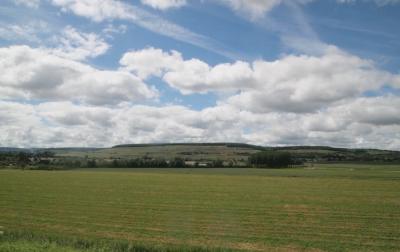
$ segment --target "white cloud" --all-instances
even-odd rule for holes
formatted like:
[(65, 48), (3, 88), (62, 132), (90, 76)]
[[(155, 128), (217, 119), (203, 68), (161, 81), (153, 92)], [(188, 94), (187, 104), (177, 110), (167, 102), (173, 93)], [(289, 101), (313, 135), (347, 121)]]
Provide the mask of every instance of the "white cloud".
[(237, 95), (230, 98), (229, 102), (237, 106), (260, 112), (275, 111), (281, 111), (301, 113), (317, 111), (343, 99), (358, 97), (367, 91), (379, 89), (386, 84), (393, 84), (396, 77), (389, 73), (380, 70), (375, 67), (372, 62), (335, 50), (334, 50), (320, 57), (310, 56), (289, 56), (272, 62), (258, 61), (253, 64), (254, 74), (254, 79), (258, 84), (257, 89), (251, 90), (247, 90)]
[(187, 3), (186, 0), (141, 0), (141, 3), (149, 6), (156, 9), (164, 10), (172, 8), (176, 8), (184, 6)]
[(175, 51), (168, 52), (164, 52), (160, 49), (156, 49), (152, 47), (146, 49), (129, 52), (124, 54), (119, 63), (123, 66), (125, 70), (133, 72), (142, 78), (146, 78), (151, 75), (160, 77), (165, 71), (175, 67), (183, 61), (182, 56), (179, 52)]
[(128, 19), (133, 18), (136, 16), (132, 11), (130, 5), (126, 4), (121, 1), (109, 0), (51, 0), (53, 5), (61, 7), (64, 12), (70, 11), (79, 16), (86, 17), (98, 22), (108, 19), (114, 19), (118, 18), (123, 19)]
[(150, 48), (126, 53), (122, 58), (120, 62), (124, 69), (135, 73), (144, 78), (150, 75), (158, 76), (172, 87), (178, 90), (183, 94), (217, 92), (241, 92), (229, 98), (228, 102), (238, 107), (257, 112), (280, 111), (302, 113), (316, 111), (338, 101), (353, 97), (357, 97), (369, 90), (376, 90), (386, 84), (398, 85), (399, 76), (377, 69), (372, 62), (341, 51), (336, 48), (332, 47), (321, 56), (287, 56), (274, 61), (267, 61), (259, 60), (251, 63), (239, 61), (211, 66), (198, 59), (184, 60), (181, 54), (175, 51), (165, 52), (159, 49)]
[(94, 104), (115, 105), (124, 102), (137, 102), (156, 98), (159, 94), (154, 88), (150, 88), (137, 77), (127, 72), (117, 71), (109, 71), (99, 70), (79, 62), (52, 54), (48, 49), (34, 49), (27, 46), (10, 46), (12, 47), (0, 48), (0, 75), (2, 76), (0, 80), (0, 98), (4, 99), (49, 100), (68, 100), (90, 104)]
[(343, 105), (331, 109), (336, 112), (338, 116), (346, 117), (347, 121), (354, 120), (363, 123), (374, 125), (400, 125), (400, 101), (399, 97), (393, 96), (381, 96), (383, 97), (358, 98)]
[[(0, 101), (0, 119), (8, 123), (0, 124), (0, 145), (5, 146), (107, 146), (124, 143), (179, 142), (215, 142), (222, 141), (245, 142), (264, 145), (292, 145), (299, 144), (320, 145), (330, 145), (348, 147), (369, 147), (391, 149), (400, 149), (400, 119), (395, 115), (397, 119), (382, 123), (381, 118), (390, 118), (393, 114), (389, 111), (396, 109), (400, 101), (398, 97), (387, 98), (360, 98), (353, 101), (345, 101), (340, 105), (315, 114), (267, 113), (256, 113), (235, 108), (229, 105), (220, 105), (197, 111), (181, 106), (170, 106), (158, 107), (139, 105), (130, 106), (107, 107), (79, 105), (68, 102), (48, 102), (37, 105)], [(368, 118), (362, 116), (366, 104), (370, 108), (376, 107), (382, 113), (368, 112)]]
[(179, 90), (182, 94), (201, 93), (206, 93), (215, 91), (220, 92), (234, 92), (243, 89), (251, 89), (254, 85), (253, 73), (249, 64), (245, 62), (239, 61), (231, 64), (229, 63), (221, 64), (211, 67), (204, 62), (197, 59), (192, 59), (183, 62), (181, 65), (169, 71), (163, 76), (163, 80), (167, 82), (170, 86)]
[[(224, 5), (228, 7), (238, 14), (246, 16), (253, 20), (263, 17), (266, 13), (270, 11), (275, 7), (283, 3), (285, 0), (211, 0), (207, 2), (213, 2)], [(166, 10), (172, 8), (178, 8), (186, 5), (189, 2), (185, 0), (141, 0), (142, 4), (144, 4), (156, 9)], [(302, 3), (307, 3), (313, 0), (294, 0), (295, 2)]]
[(109, 38), (113, 38), (115, 34), (125, 34), (128, 29), (128, 27), (127, 26), (122, 24), (118, 26), (116, 26), (112, 24), (108, 24), (102, 31), (102, 32), (105, 36)]
[[(93, 58), (105, 54), (111, 46), (99, 35), (94, 33), (87, 33), (79, 31), (71, 26), (67, 26), (63, 29), (57, 35), (53, 35), (51, 39), (47, 38), (52, 30), (51, 26), (48, 23), (41, 20), (33, 20), (26, 24), (0, 23), (0, 38), (6, 40), (14, 42), (29, 42), (33, 44), (42, 44), (46, 43), (54, 45), (56, 47), (50, 49), (52, 53), (63, 57), (78, 60), (84, 60), (88, 58)], [(122, 32), (126, 27), (122, 25), (118, 27), (107, 26), (103, 33), (109, 37), (111, 33)]]
[[(306, 4), (317, 0), (253, 0), (210, 0), (207, 2), (213, 2), (217, 3), (222, 4), (228, 7), (238, 14), (246, 17), (254, 21), (263, 17), (269, 12), (276, 7), (280, 5), (285, 3), (290, 5), (295, 4)], [(178, 8), (186, 5), (189, 2), (185, 0), (141, 0), (142, 4), (144, 4), (156, 9), (164, 10), (172, 8)], [(368, 2), (373, 2), (379, 6), (391, 5), (400, 3), (400, 0), (336, 0), (337, 2), (342, 4), (345, 3)]]
[(18, 5), (24, 5), (31, 8), (38, 8), (40, 3), (40, 0), (12, 0)]
[(103, 54), (107, 52), (110, 47), (110, 45), (106, 42), (101, 37), (94, 33), (86, 33), (77, 31), (76, 29), (68, 25), (63, 31), (61, 36), (55, 38), (55, 43), (59, 45), (56, 49), (51, 49), (52, 53), (61, 57), (67, 58), (75, 60), (84, 60), (88, 58), (94, 58)]
[(4, 23), (0, 23), (0, 38), (6, 40), (15, 42), (16, 41), (27, 41), (37, 43), (41, 41), (39, 34), (47, 33), (49, 31), (48, 24), (43, 21), (34, 21), (28, 24), (16, 24)]
[(150, 75), (161, 77), (172, 87), (178, 89), (182, 94), (201, 93), (206, 93), (210, 91), (216, 91), (227, 92), (245, 88), (250, 88), (252, 83), (252, 71), (249, 64), (245, 62), (239, 61), (232, 64), (228, 63), (222, 64), (212, 67), (206, 63), (198, 59), (184, 60), (181, 54), (177, 51), (165, 52), (160, 49), (150, 48), (129, 52), (124, 54), (120, 62), (124, 69), (135, 73), (143, 78), (147, 78)]
[(248, 16), (252, 19), (256, 19), (262, 17), (264, 14), (283, 2), (283, 0), (217, 0), (220, 2), (228, 6), (233, 10), (238, 13), (240, 13)]

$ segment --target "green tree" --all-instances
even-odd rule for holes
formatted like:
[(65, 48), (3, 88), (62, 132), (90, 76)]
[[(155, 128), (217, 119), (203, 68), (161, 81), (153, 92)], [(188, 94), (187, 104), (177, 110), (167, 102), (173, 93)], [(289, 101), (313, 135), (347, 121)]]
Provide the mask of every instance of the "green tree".
[(263, 151), (251, 155), (248, 160), (250, 165), (254, 167), (265, 168), (283, 168), (288, 167), (294, 163), (290, 153), (286, 152), (268, 151)]

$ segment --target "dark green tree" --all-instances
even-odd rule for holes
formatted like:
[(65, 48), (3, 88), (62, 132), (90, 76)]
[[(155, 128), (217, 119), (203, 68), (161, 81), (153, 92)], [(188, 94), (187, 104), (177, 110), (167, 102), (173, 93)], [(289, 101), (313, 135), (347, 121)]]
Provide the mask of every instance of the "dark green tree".
[(254, 167), (263, 168), (285, 168), (290, 166), (294, 164), (294, 162), (289, 152), (266, 151), (263, 151), (251, 155), (248, 160), (249, 164)]

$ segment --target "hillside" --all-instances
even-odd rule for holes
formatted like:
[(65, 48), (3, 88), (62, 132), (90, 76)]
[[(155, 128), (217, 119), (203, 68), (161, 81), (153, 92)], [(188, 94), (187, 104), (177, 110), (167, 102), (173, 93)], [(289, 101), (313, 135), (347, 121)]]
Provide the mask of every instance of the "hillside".
[(74, 157), (81, 158), (85, 157), (89, 159), (103, 159), (107, 160), (114, 159), (136, 159), (140, 158), (153, 159), (160, 159), (171, 160), (176, 158), (180, 158), (186, 161), (209, 162), (220, 160), (237, 164), (244, 165), (247, 161), (248, 156), (259, 151), (264, 149), (263, 147), (245, 144), (223, 143), (205, 143), (193, 144), (176, 143), (172, 144), (138, 144), (120, 145), (109, 148), (81, 151), (83, 150), (69, 149), (53, 149), (52, 151), (59, 157), (64, 157), (69, 158)]
[(239, 143), (175, 143), (169, 144), (163, 143), (161, 144), (134, 144), (120, 145), (109, 148), (54, 148), (44, 149), (36, 148), (32, 149), (0, 148), (0, 166), (17, 167), (21, 166), (36, 167), (46, 167), (51, 168), (55, 167), (68, 168), (91, 167), (193, 167), (218, 167), (222, 166), (235, 167), (248, 167), (248, 157), (255, 153), (266, 150), (276, 152), (289, 152), (297, 164), (306, 163), (346, 162), (359, 163), (400, 163), (400, 151), (394, 151), (371, 149), (352, 149), (321, 146), (265, 147)]
[(211, 160), (220, 160), (227, 161), (231, 160), (238, 161), (245, 161), (249, 155), (264, 150), (279, 151), (290, 152), (294, 157), (308, 161), (324, 162), (328, 161), (361, 161), (400, 162), (400, 152), (396, 151), (373, 149), (361, 149), (339, 148), (323, 146), (299, 146), (277, 147), (268, 147), (239, 143), (163, 143), (159, 144), (134, 144), (118, 145), (110, 148), (92, 149), (77, 148), (65, 149), (52, 149), (58, 156), (71, 157), (106, 158), (140, 158), (144, 156), (152, 158), (163, 158), (168, 159), (178, 157), (188, 160), (189, 159), (198, 161)]

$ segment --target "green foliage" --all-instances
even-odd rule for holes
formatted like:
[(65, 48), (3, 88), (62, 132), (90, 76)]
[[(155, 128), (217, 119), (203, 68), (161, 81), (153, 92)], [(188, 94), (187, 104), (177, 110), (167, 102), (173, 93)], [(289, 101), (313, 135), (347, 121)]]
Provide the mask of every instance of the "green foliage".
[(224, 167), (223, 160), (217, 159), (219, 160), (214, 160), (213, 163), (213, 167), (217, 168), (222, 167)]
[(255, 167), (264, 168), (286, 168), (294, 164), (294, 162), (292, 158), (290, 153), (286, 152), (268, 151), (262, 151), (264, 152), (259, 152), (251, 155), (248, 160), (250, 165)]
[(87, 163), (87, 167), (90, 168), (96, 168), (97, 167), (97, 163), (96, 160), (92, 159), (93, 160), (88, 160)]
[(172, 168), (170, 167), (177, 168), (184, 168), (185, 164), (184, 160), (180, 158), (176, 158), (171, 161), (168, 162), (164, 159), (160, 158), (154, 159), (146, 157), (142, 157), (144, 158), (129, 159), (125, 160), (115, 159), (110, 163), (105, 163), (101, 164), (101, 167), (122, 168)]
[(47, 167), (50, 163), (49, 159), (55, 156), (53, 152), (47, 151), (30, 152), (26, 151), (12, 151), (10, 152), (0, 152), (0, 167), (8, 167), (13, 166), (22, 168), (29, 167), (29, 168), (36, 167)]

